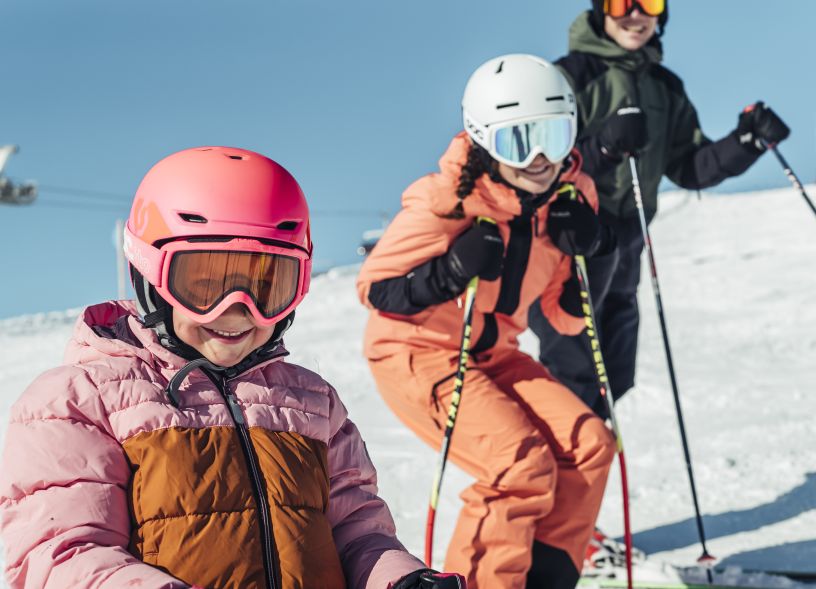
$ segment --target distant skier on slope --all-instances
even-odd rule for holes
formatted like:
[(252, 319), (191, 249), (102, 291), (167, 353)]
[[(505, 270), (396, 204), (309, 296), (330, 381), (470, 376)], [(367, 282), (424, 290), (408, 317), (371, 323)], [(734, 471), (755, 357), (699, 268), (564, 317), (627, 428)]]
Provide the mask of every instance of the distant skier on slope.
[(11, 588), (139, 587), (148, 589), (215, 588), (464, 589), (460, 576), (433, 573), (401, 546), (387, 505), (377, 496), (376, 475), (361, 438), (332, 386), (318, 375), (284, 360), (287, 354), (281, 340), (309, 286), (312, 251), (307, 203), (295, 179), (282, 167), (258, 153), (234, 148), (210, 147), (181, 151), (162, 160), (149, 171), (138, 189), (124, 235), (137, 301), (111, 301), (85, 309), (66, 352), (66, 364), (40, 375), (12, 408), (0, 477), (0, 535), (6, 548), (6, 575)]
[[(611, 433), (597, 416), (535, 360), (518, 349), (517, 336), (527, 328), (527, 308), (534, 303), (563, 333), (578, 334), (585, 326), (578, 299), (563, 299), (563, 283), (569, 278), (572, 259), (556, 247), (567, 231), (586, 256), (603, 250), (607, 241), (597, 225), (595, 190), (590, 177), (580, 172), (581, 157), (573, 148), (577, 124), (574, 96), (562, 73), (538, 57), (516, 54), (495, 58), (480, 66), (468, 81), (462, 102), (465, 131), (455, 137), (440, 161), (440, 171), (421, 178), (404, 191), (401, 209), (364, 263), (357, 282), (361, 301), (371, 308), (364, 350), (381, 395), (404, 423), (435, 449), (440, 446), (457, 369), (464, 313), (457, 302), (473, 277), (481, 277), (476, 296), (470, 360), (450, 451), (451, 459), (478, 480), (461, 495), (465, 503), (447, 553), (446, 568), (465, 573), (469, 587), (480, 589), (567, 589), (576, 585), (583, 556), (597, 516), (614, 449)], [(564, 217), (561, 213), (583, 221), (565, 228)], [(576, 191), (584, 196), (575, 201), (561, 195)]]
[[(576, 146), (583, 156), (583, 170), (593, 178), (598, 189), (601, 223), (613, 229), (618, 245), (588, 260), (588, 274), (597, 317), (601, 344), (613, 396), (617, 400), (634, 385), (635, 365), (639, 317), (637, 299), (641, 253), (644, 246), (632, 189), (632, 179), (626, 156), (636, 154), (647, 220), (651, 220), (657, 210), (657, 188), (663, 174), (683, 188), (698, 189), (713, 186), (748, 169), (766, 151), (763, 142), (776, 143), (788, 137), (789, 129), (770, 108), (759, 102), (740, 113), (736, 130), (715, 143), (706, 138), (680, 78), (662, 65), (661, 37), (668, 18), (667, 0), (594, 0), (592, 9), (578, 16), (570, 30), (568, 55), (555, 62), (568, 77), (578, 101), (579, 134)], [(601, 416), (606, 416), (605, 405), (599, 394), (592, 358), (583, 336), (565, 335), (556, 330), (537, 304), (530, 307), (529, 324), (540, 340), (540, 360), (554, 376), (577, 394)]]

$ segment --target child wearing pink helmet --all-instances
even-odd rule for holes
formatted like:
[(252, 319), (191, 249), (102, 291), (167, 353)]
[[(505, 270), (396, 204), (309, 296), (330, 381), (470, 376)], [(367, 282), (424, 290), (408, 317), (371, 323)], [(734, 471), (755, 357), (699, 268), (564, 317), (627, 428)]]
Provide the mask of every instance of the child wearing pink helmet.
[(180, 151), (155, 164), (138, 187), (125, 231), (125, 248), (138, 301), (114, 301), (88, 307), (80, 317), (63, 364), (39, 376), (12, 408), (0, 474), (0, 536), (6, 548), (6, 577), (11, 587), (274, 588), (444, 589), (464, 586), (459, 576), (435, 573), (409, 554), (396, 538), (393, 520), (384, 501), (377, 496), (376, 475), (360, 435), (332, 387), (317, 374), (287, 362), (281, 339), (308, 289), (312, 254), (308, 208), (297, 182), (282, 166), (255, 152), (223, 147), (207, 147)]

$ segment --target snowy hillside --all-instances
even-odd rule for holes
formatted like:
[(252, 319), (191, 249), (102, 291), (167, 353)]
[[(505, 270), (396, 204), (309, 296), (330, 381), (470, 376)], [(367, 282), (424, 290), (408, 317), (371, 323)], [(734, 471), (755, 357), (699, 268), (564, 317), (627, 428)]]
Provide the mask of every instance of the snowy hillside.
[[(816, 572), (816, 396), (812, 377), (816, 359), (816, 219), (792, 189), (739, 195), (698, 197), (689, 193), (664, 194), (652, 233), (709, 549), (723, 567)], [(395, 514), (401, 539), (417, 554), (422, 554), (424, 521), (436, 455), (398, 422), (380, 399), (361, 353), (366, 312), (356, 299), (353, 268), (335, 270), (316, 279), (287, 341), (293, 360), (319, 372), (336, 386), (363, 434), (380, 475), (381, 491)], [(629, 464), (635, 544), (651, 555), (677, 565), (692, 565), (700, 553), (671, 393), (648, 274), (645, 267), (641, 289), (641, 336), (637, 387), (617, 405)], [(0, 320), (0, 437), (5, 430), (9, 406), (38, 372), (58, 362), (77, 311)], [(455, 467), (447, 471), (436, 526), (439, 565), (459, 507), (458, 493), (470, 479)], [(619, 477), (614, 466), (599, 524), (611, 534), (622, 534)], [(750, 577), (733, 568), (721, 582), (750, 582), (758, 586), (794, 587), (788, 580)], [(534, 353), (537, 345), (529, 333), (522, 338), (523, 349)]]

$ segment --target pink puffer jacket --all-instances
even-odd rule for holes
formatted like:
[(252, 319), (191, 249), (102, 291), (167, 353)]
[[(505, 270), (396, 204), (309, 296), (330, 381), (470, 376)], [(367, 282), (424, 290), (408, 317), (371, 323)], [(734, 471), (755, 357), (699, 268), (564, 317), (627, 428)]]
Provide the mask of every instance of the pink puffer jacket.
[[(172, 588), (196, 585), (209, 588), (266, 587), (268, 570), (275, 570), (278, 588), (313, 587), (384, 589), (406, 574), (424, 566), (397, 541), (393, 520), (384, 502), (377, 496), (376, 473), (360, 436), (333, 388), (317, 375), (274, 356), (218, 384), (200, 369), (192, 370), (180, 384), (178, 409), (169, 400), (164, 389), (186, 361), (159, 345), (155, 333), (139, 324), (131, 305), (111, 302), (88, 308), (78, 322), (66, 354), (66, 364), (40, 375), (12, 408), (0, 473), (0, 534), (6, 549), (6, 575), (11, 587), (118, 587)], [(268, 515), (263, 508), (254, 482), (261, 481)], [(272, 538), (263, 536), (261, 520), (268, 522)]]

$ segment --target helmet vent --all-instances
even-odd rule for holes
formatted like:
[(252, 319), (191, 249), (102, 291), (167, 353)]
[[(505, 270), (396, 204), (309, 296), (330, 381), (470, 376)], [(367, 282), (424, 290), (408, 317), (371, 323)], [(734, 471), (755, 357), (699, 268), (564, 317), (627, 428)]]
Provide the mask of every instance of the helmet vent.
[(205, 224), (209, 221), (206, 218), (200, 215), (188, 213), (178, 213), (180, 217), (183, 221), (193, 223)]
[(496, 108), (497, 110), (506, 108), (515, 107), (519, 106), (519, 102), (512, 102), (510, 103), (506, 103), (497, 105)]
[(498, 66), (495, 72), (497, 74), (502, 72), (504, 61), (501, 61), (498, 65)]
[(558, 101), (558, 100), (562, 101), (564, 100), (564, 96), (563, 95), (560, 95), (556, 96), (551, 96), (546, 98), (547, 103), (548, 102), (553, 101)]
[(244, 156), (240, 155), (227, 155), (228, 158), (234, 160), (243, 160), (248, 159)]
[(298, 227), (299, 223), (296, 221), (283, 221), (276, 226), (276, 228), (285, 231), (293, 231)]

